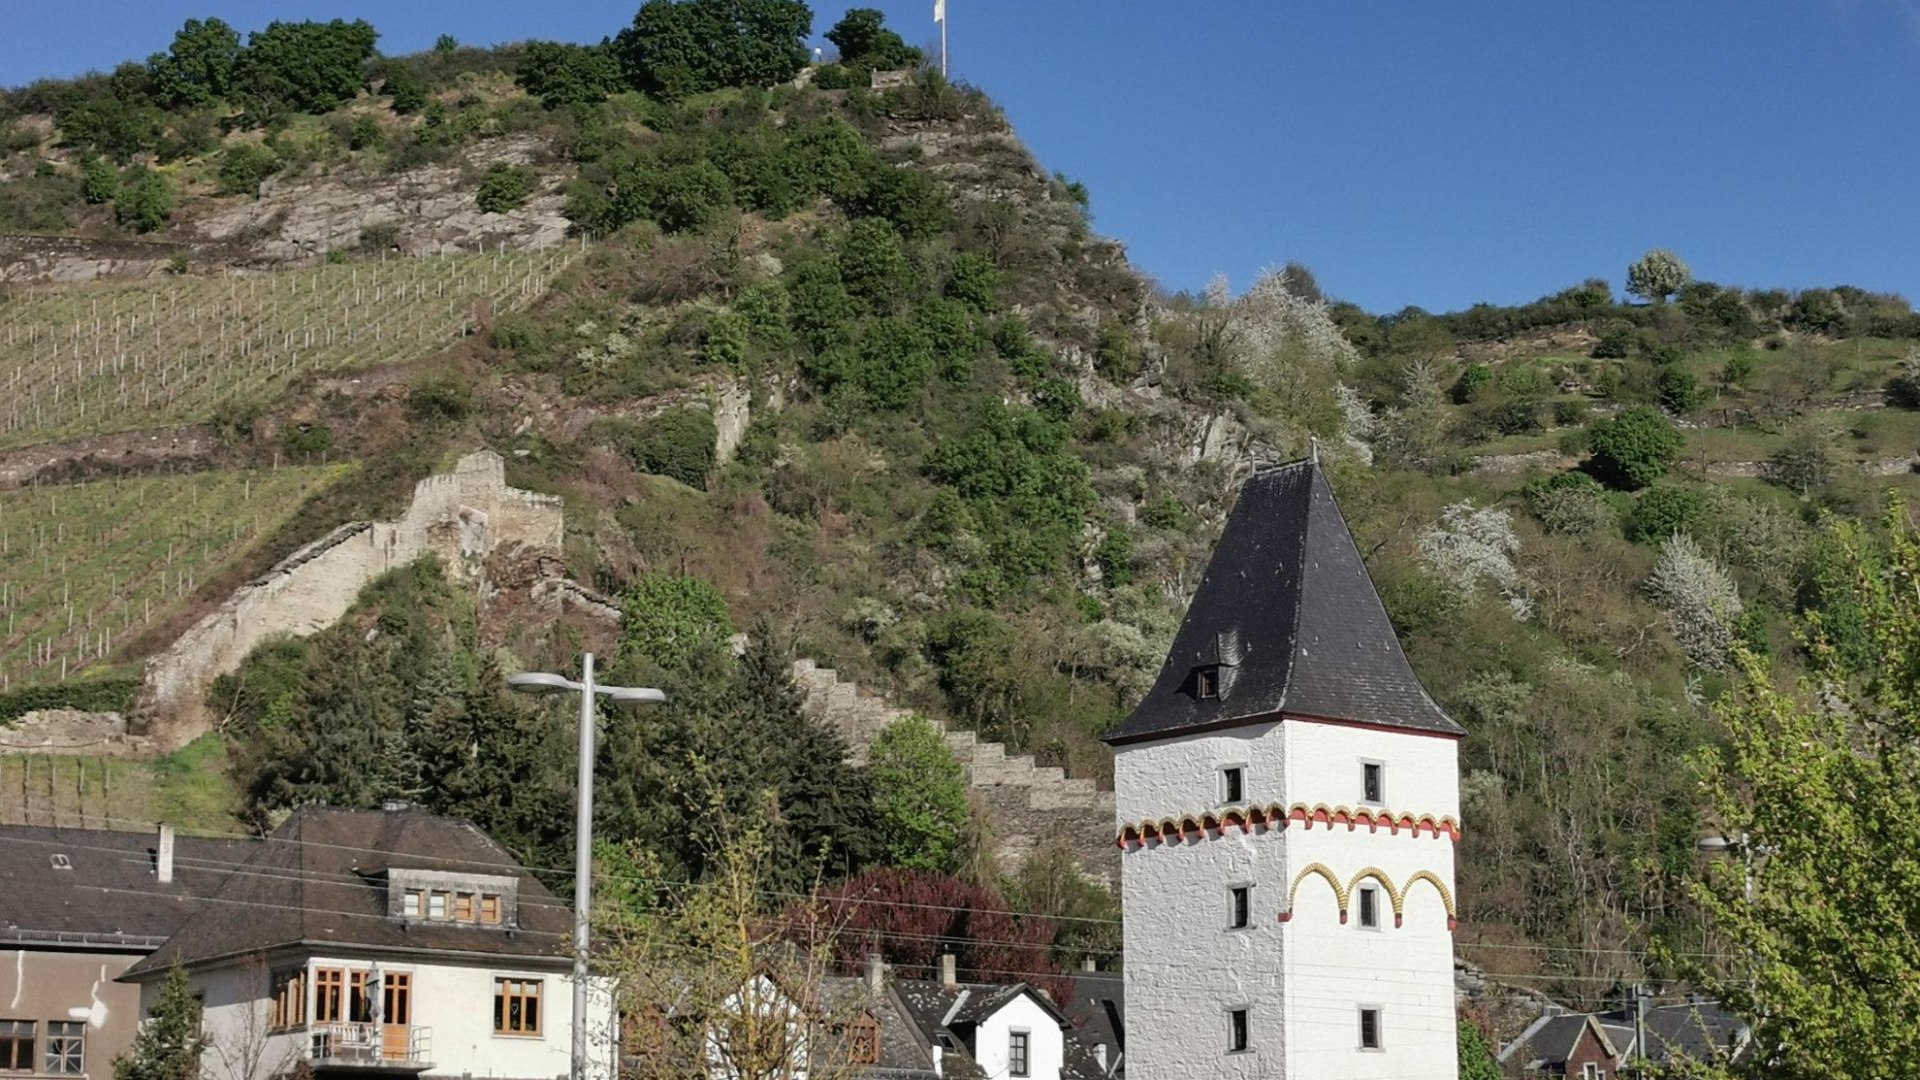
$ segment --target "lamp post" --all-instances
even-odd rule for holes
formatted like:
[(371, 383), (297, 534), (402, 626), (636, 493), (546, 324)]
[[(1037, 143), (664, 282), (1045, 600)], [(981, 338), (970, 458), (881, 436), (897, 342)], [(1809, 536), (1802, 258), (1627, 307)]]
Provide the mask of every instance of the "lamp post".
[(1744, 901), (1750, 905), (1754, 902), (1755, 890), (1755, 881), (1753, 859), (1754, 850), (1748, 832), (1742, 831), (1737, 839), (1721, 836), (1708, 836), (1699, 838), (1696, 842), (1696, 849), (1702, 852), (1718, 854), (1737, 849), (1743, 859), (1744, 877)]
[(577, 820), (575, 872), (575, 950), (573, 980), (573, 1012), (571, 1028), (571, 1080), (587, 1080), (588, 959), (591, 887), (591, 851), (595, 749), (595, 695), (605, 695), (613, 704), (630, 705), (665, 703), (666, 695), (659, 689), (609, 686), (594, 683), (594, 654), (583, 655), (581, 680), (577, 682), (553, 673), (527, 672), (510, 675), (507, 681), (514, 690), (539, 694), (569, 692), (580, 694)]

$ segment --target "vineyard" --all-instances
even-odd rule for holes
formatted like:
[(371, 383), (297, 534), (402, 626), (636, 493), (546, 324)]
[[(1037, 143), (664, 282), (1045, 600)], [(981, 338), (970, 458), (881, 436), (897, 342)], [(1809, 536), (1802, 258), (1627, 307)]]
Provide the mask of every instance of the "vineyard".
[(353, 470), (351, 464), (126, 478), (78, 485), (36, 487), (0, 493), (0, 690), (63, 679), (110, 656), (115, 645), (189, 597), (197, 583), (213, 575), (289, 520), (309, 496)]
[(484, 320), (522, 307), (541, 294), (572, 253), (553, 250), (356, 262), (257, 276), (183, 277), (127, 283), (18, 289), (0, 295), (0, 449), (64, 438), (204, 420), (225, 400), (265, 400), (299, 374), (364, 369), (412, 359), (474, 331)]

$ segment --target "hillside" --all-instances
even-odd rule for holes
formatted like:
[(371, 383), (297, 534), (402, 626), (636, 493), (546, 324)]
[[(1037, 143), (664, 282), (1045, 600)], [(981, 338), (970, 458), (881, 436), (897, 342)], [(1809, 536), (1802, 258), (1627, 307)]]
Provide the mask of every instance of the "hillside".
[[(519, 604), (515, 585), (467, 589), (414, 573), (381, 580), (333, 631), (264, 647), (210, 702), (239, 820), (257, 825), (305, 798), (439, 797), (534, 857), (552, 853), (567, 791), (556, 718), (502, 697), (501, 671), (568, 664), (584, 645), (612, 658), (610, 676), (674, 688), (676, 706), (610, 726), (608, 760), (622, 771), (604, 826), (694, 875), (710, 818), (686, 786), (692, 757), (740, 795), (773, 783), (786, 884), (888, 864), (859, 796), (871, 782), (826, 739), (785, 737), (787, 663), (800, 659), (1080, 781), (1107, 782), (1106, 732), (1150, 681), (1246, 471), (1319, 449), (1417, 670), (1467, 729), (1460, 952), (1493, 973), (1589, 1001), (1652, 969), (1651, 947), (1701, 950), (1699, 919), (1684, 891), (1702, 821), (1686, 756), (1715, 737), (1707, 713), (1733, 635), (1793, 662), (1795, 627), (1826, 603), (1821, 516), (1873, 517), (1890, 488), (1911, 494), (1920, 435), (1920, 320), (1904, 300), (1844, 287), (1774, 293), (1689, 282), (1637, 304), (1592, 281), (1521, 307), (1377, 315), (1327, 300), (1304, 267), (1201, 297), (1160, 293), (1092, 229), (1087, 191), (1039, 165), (986, 95), (923, 70), (879, 90), (849, 61), (739, 87), (634, 90), (595, 49), (523, 46), (380, 59), (369, 46), (338, 100), (266, 107), (241, 95), (179, 103), (129, 73), (11, 91), (1, 112), (0, 229), (60, 236), (1, 267), (0, 377), (12, 380), (0, 462), (8, 536), (5, 651), (14, 706), (98, 702), (79, 677), (128, 674), (254, 575), (346, 522), (397, 518), (414, 483), (474, 448), (499, 452), (512, 485), (560, 498), (565, 575), (627, 605), (627, 623), (558, 618)], [(1031, 897), (1051, 855), (1038, 843), (1033, 873), (995, 866), (977, 826), (951, 867)], [(1648, 584), (1662, 565), (1727, 583), (1705, 609)], [(447, 244), (491, 244), (487, 255), (440, 255)], [(753, 642), (737, 661), (723, 645), (738, 630)]]

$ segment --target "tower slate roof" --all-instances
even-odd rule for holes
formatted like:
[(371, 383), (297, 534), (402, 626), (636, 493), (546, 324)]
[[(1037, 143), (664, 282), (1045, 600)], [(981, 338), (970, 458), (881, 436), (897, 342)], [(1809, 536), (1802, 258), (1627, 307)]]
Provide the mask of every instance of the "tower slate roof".
[[(1128, 719), (1106, 737), (1117, 744), (1276, 720), (1285, 715), (1349, 721), (1449, 736), (1466, 734), (1429, 696), (1410, 667), (1319, 463), (1300, 461), (1255, 474), (1246, 481), (1155, 684)], [(1199, 686), (1203, 674), (1218, 690), (1205, 697)]]

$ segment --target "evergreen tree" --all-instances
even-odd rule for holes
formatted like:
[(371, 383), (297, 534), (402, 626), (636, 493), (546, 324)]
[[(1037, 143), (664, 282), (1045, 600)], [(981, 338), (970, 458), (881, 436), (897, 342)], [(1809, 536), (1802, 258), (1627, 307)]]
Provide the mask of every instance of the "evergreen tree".
[(201, 1059), (208, 1043), (201, 1027), (203, 1006), (191, 991), (184, 968), (176, 963), (170, 970), (151, 1011), (139, 1028), (131, 1048), (113, 1061), (114, 1080), (199, 1080)]

